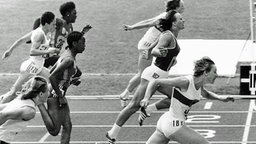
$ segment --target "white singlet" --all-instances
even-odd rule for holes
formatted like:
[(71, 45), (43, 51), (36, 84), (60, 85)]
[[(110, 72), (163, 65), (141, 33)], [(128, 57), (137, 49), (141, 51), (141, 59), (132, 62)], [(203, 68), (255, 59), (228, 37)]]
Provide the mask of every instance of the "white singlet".
[[(30, 58), (22, 63), (20, 69), (21, 72), (25, 72), (25, 71), (30, 73), (32, 74), (36, 74), (40, 73), (43, 67), (45, 59), (44, 57), (45, 57), (44, 55), (40, 55), (38, 56), (30, 56)], [(39, 50), (45, 50), (49, 48), (50, 39), (48, 39), (46, 35), (42, 29), (42, 27), (40, 27), (38, 28), (32, 32), (31, 40), (33, 44), (34, 40), (34, 37), (37, 35), (43, 34), (44, 36), (44, 40), (42, 42), (40, 48), (39, 46)]]
[[(156, 39), (157, 41), (161, 33), (159, 30), (154, 27), (150, 27), (141, 39), (138, 44), (138, 50), (145, 50), (149, 49), (154, 42), (156, 42)], [(155, 18), (158, 19), (165, 18), (165, 17), (167, 13), (168, 12), (164, 12), (162, 13)]]
[[(5, 123), (0, 126), (0, 140), (3, 141), (10, 143), (11, 141), (15, 140), (15, 136), (24, 129), (28, 125), (28, 121), (20, 120), (7, 120)], [(26, 100), (21, 100), (18, 98), (16, 98), (8, 104), (8, 106), (4, 109), (15, 109), (28, 106), (34, 109), (36, 109), (35, 103), (31, 100), (30, 99)]]
[(176, 88), (173, 88), (173, 92), (171, 100), (171, 104), (168, 112), (167, 112), (161, 116), (157, 123), (157, 129), (160, 133), (164, 134), (167, 138), (170, 138), (170, 136), (181, 128), (185, 123), (185, 121), (187, 117), (187, 115), (192, 105), (199, 101), (201, 97), (201, 88), (197, 90), (196, 89), (194, 83), (193, 76), (191, 75), (185, 77), (189, 80), (189, 85), (187, 91), (185, 92), (183, 92)]

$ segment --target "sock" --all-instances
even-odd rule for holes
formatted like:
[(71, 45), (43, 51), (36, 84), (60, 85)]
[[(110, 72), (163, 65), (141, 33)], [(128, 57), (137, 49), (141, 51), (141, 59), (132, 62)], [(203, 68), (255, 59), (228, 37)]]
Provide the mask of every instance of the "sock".
[(119, 132), (121, 128), (120, 126), (119, 126), (115, 123), (110, 131), (108, 131), (108, 136), (109, 134), (110, 138), (115, 138), (116, 139)]
[(148, 105), (146, 109), (146, 111), (149, 115), (150, 114), (154, 111), (158, 111), (157, 110), (155, 103)]

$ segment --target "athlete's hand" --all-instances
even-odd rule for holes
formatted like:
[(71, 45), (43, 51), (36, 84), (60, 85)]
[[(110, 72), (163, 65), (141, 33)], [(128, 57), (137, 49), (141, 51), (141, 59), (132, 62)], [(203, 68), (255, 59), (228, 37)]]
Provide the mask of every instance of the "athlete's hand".
[(10, 56), (12, 52), (11, 50), (6, 50), (2, 56), (2, 59), (4, 59)]
[(126, 31), (129, 31), (133, 29), (133, 27), (129, 25), (123, 25), (123, 29)]
[(232, 97), (228, 97), (230, 96), (219, 99), (224, 102), (230, 102), (228, 101), (234, 102), (236, 100)]
[(48, 48), (49, 53), (57, 53), (57, 54), (61, 51), (57, 48), (50, 47), (49, 50)]
[(168, 49), (163, 47), (160, 47), (159, 50), (160, 54), (162, 57), (166, 57), (168, 52)]
[(146, 107), (145, 108), (149, 105), (149, 100), (147, 99), (142, 99), (140, 103), (141, 108), (142, 107)]
[(82, 32), (81, 32), (83, 35), (89, 31), (92, 27), (91, 25), (86, 25), (82, 30)]

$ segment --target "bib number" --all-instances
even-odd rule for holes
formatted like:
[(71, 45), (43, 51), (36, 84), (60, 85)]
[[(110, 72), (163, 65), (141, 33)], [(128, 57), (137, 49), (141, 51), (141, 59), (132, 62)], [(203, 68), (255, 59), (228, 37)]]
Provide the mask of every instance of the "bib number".
[(33, 63), (30, 63), (26, 70), (28, 72), (33, 74), (38, 72), (38, 68), (34, 65), (36, 64), (32, 62)]

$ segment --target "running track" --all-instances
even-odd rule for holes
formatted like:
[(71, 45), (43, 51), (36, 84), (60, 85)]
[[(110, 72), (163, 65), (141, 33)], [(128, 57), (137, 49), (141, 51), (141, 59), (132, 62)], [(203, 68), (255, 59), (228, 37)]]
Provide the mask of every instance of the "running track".
[[(212, 144), (256, 144), (256, 116), (254, 113), (254, 109), (256, 108), (254, 100), (238, 100), (233, 103), (224, 103), (216, 101), (211, 101), (203, 100), (192, 107), (187, 124), (207, 138)], [(107, 96), (68, 96), (71, 111), (71, 115), (73, 124), (73, 128), (71, 140), (71, 144), (106, 144), (105, 133), (112, 127), (117, 115), (121, 109), (119, 101), (116, 96), (109, 95)], [(127, 144), (136, 144), (145, 143), (148, 137), (152, 134), (155, 129), (155, 125), (158, 119), (164, 111), (159, 111), (152, 114), (150, 119), (146, 119), (143, 127), (139, 127), (137, 121), (138, 112), (132, 116), (127, 122), (123, 129), (122, 129), (118, 138), (118, 143)], [(54, 137), (48, 134), (39, 113), (37, 113), (35, 119), (31, 121), (29, 125), (24, 132), (20, 134), (13, 144), (41, 144), (45, 143), (49, 144), (54, 143), (59, 143), (60, 136)], [(160, 98), (162, 96), (157, 96), (152, 101), (152, 102)]]

